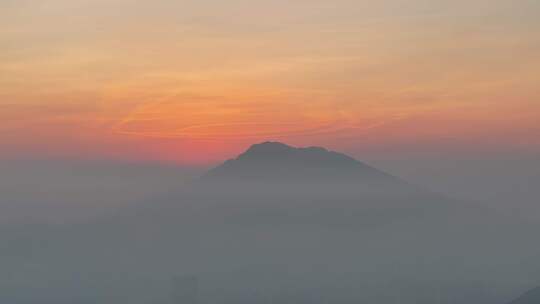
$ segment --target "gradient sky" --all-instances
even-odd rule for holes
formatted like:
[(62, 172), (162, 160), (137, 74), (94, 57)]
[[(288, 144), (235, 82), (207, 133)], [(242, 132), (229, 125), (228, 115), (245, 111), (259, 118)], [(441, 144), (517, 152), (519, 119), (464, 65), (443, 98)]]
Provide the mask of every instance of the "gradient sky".
[(298, 145), (320, 145), (357, 154), (434, 152), (447, 153), (540, 153), (540, 2), (536, 0), (410, 0), (406, 1), (320, 0), (139, 1), (119, 0), (1, 0), (0, 8), (0, 158), (82, 158), (173, 161), (184, 164), (210, 163), (231, 156), (251, 143), (266, 140), (279, 140)]

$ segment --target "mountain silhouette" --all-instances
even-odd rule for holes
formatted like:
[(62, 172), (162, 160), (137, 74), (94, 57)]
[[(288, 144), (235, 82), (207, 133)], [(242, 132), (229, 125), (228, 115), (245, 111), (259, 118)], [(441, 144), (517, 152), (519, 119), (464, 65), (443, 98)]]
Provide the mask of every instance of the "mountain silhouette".
[(328, 180), (357, 178), (378, 179), (394, 179), (390, 176), (344, 154), (326, 150), (325, 148), (319, 147), (296, 148), (279, 142), (264, 142), (259, 144), (255, 144), (236, 158), (228, 161), (209, 172), (205, 178), (221, 179), (257, 180), (308, 179)]
[(510, 304), (536, 304), (540, 303), (540, 287), (537, 287), (533, 289), (528, 291), (524, 294), (515, 300), (509, 303)]
[[(307, 186), (312, 191), (333, 189), (365, 191), (417, 191), (419, 190), (398, 178), (370, 166), (344, 154), (328, 150), (321, 147), (313, 147), (297, 148), (278, 142), (264, 142), (258, 144), (254, 144), (236, 158), (228, 160), (205, 174), (201, 179), (205, 186), (243, 187), (248, 191), (253, 187), (257, 189), (271, 188), (294, 189), (305, 192)], [(245, 185), (250, 185), (248, 189)]]
[(210, 170), (197, 181), (191, 189), (192, 199), (199, 206), (209, 206), (215, 202), (230, 214), (237, 212), (231, 219), (241, 215), (237, 222), (241, 222), (246, 218), (254, 219), (272, 225), (276, 222), (300, 225), (304, 223), (346, 226), (375, 225), (400, 219), (416, 221), (445, 217), (462, 208), (461, 204), (452, 199), (411, 184), (399, 178), (370, 166), (347, 155), (318, 147), (295, 147), (278, 142), (264, 142), (251, 146), (243, 153)]

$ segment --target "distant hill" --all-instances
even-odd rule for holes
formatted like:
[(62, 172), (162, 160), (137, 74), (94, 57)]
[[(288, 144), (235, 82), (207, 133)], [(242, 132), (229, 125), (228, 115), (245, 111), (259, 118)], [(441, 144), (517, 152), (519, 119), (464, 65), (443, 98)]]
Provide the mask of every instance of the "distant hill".
[(279, 142), (266, 142), (254, 145), (234, 159), (229, 160), (209, 172), (204, 178), (216, 180), (267, 181), (277, 182), (282, 181), (341, 181), (350, 179), (379, 180), (395, 180), (395, 178), (356, 160), (344, 154), (327, 150), (321, 147), (296, 148)]
[(515, 300), (509, 303), (510, 304), (539, 304), (540, 302), (540, 287), (533, 288), (535, 289), (530, 290)]
[(344, 195), (351, 192), (366, 194), (375, 192), (388, 194), (393, 193), (418, 193), (419, 189), (398, 178), (370, 166), (344, 154), (317, 147), (296, 148), (279, 142), (264, 142), (252, 146), (236, 158), (226, 161), (221, 165), (211, 170), (200, 179), (204, 189), (221, 186), (236, 189), (241, 188), (243, 192), (273, 189), (308, 194), (331, 191), (335, 195), (340, 193)]

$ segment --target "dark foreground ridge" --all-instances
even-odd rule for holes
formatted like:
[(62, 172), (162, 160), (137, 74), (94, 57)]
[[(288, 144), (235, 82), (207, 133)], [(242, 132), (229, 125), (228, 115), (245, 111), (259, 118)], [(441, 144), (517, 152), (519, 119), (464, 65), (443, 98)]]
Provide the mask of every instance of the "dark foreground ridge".
[(540, 287), (538, 287), (531, 290), (530, 290), (515, 300), (509, 303), (510, 304), (539, 304), (540, 302)]

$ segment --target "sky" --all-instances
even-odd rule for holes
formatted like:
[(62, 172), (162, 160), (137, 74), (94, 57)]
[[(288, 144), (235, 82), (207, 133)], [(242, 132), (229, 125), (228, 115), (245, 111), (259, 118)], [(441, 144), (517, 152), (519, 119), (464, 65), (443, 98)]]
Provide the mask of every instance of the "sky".
[(279, 140), (298, 145), (320, 145), (366, 157), (383, 154), (392, 159), (403, 153), (443, 153), (538, 154), (540, 150), (540, 3), (533, 0), (380, 1), (342, 0), (256, 1), (250, 0), (211, 1), (53, 0), (49, 1), (1, 0), (0, 5), (0, 155), (2, 159), (41, 158), (110, 159), (172, 162), (182, 164), (210, 164), (232, 156), (252, 143), (267, 140)]

